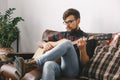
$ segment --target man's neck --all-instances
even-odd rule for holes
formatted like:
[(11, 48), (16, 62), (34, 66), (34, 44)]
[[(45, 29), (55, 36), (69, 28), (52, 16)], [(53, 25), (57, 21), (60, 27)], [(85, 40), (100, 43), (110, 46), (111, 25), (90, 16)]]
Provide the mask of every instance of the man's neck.
[(76, 30), (80, 30), (80, 26), (79, 28), (78, 26)]
[(70, 34), (73, 35), (79, 32), (80, 32), (80, 27), (78, 27), (75, 29), (70, 31)]
[(80, 30), (80, 27), (77, 27), (73, 30), (76, 31)]

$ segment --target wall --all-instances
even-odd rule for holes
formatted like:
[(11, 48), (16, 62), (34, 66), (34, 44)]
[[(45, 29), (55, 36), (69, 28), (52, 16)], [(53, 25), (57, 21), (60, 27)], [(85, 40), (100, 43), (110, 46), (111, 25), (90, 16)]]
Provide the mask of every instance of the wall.
[(20, 31), (21, 29), (20, 40), (20, 52), (34, 52), (37, 48), (37, 41), (41, 40), (41, 36), (44, 30), (47, 29), (59, 30), (60, 31), (65, 30), (65, 26), (63, 24), (62, 15), (65, 10), (72, 7), (73, 8), (75, 8), (79, 10), (81, 14), (81, 23), (80, 25), (81, 29), (82, 29), (87, 32), (119, 32), (120, 30), (120, 25), (119, 21), (120, 17), (120, 0), (8, 0), (8, 7), (14, 7), (17, 9), (16, 14), (16, 15), (21, 16), (25, 19), (25, 21), (20, 23), (19, 25)]
[(0, 12), (4, 12), (7, 8), (7, 4), (8, 6), (7, 1), (8, 0), (0, 0)]

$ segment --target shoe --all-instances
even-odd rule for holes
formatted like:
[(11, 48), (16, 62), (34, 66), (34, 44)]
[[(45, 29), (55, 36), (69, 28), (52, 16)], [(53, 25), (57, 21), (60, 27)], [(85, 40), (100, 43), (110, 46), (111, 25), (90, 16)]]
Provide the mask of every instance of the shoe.
[(17, 57), (15, 56), (14, 66), (16, 67), (17, 71), (15, 72), (17, 77), (18, 77), (19, 80), (25, 75), (25, 63), (23, 58), (21, 57)]
[(19, 57), (15, 56), (14, 66), (16, 67), (17, 71), (15, 72), (17, 77), (18, 77), (19, 80), (21, 80), (21, 79), (25, 74), (26, 73), (34, 69), (35, 68), (37, 68), (37, 66), (35, 62), (31, 60), (28, 62), (27, 62), (21, 57)]

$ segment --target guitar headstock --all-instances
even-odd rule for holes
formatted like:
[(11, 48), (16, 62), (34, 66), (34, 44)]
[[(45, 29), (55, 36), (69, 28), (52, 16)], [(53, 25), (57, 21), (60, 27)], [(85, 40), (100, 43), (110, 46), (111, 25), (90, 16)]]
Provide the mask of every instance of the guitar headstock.
[(112, 38), (112, 33), (108, 33), (110, 34), (106, 34), (96, 35), (94, 37), (95, 40), (108, 40)]

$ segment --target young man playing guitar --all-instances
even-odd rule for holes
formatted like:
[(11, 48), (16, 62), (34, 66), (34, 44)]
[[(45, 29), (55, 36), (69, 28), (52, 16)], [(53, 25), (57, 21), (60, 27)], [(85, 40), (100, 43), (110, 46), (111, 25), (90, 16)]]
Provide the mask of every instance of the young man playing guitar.
[[(63, 15), (64, 25), (65, 23), (67, 32), (62, 32), (56, 35), (54, 35), (48, 38), (49, 40), (50, 41), (43, 44), (40, 44), (40, 48), (41, 48), (44, 50), (42, 55), (34, 59), (27, 63), (24, 62), (23, 58), (19, 57), (17, 57), (15, 61), (15, 65), (17, 69), (17, 72), (16, 72), (20, 79), (21, 78), (22, 78), (27, 71), (26, 71), (28, 67), (30, 70), (30, 66), (33, 70), (33, 67), (39, 67), (43, 68), (42, 75), (42, 80), (54, 80), (58, 77), (63, 76), (74, 78), (80, 77), (79, 76), (79, 75), (84, 64), (86, 64), (93, 55), (94, 54), (94, 50), (96, 46), (96, 40), (93, 39), (91, 40), (86, 41), (86, 38), (83, 38), (88, 36), (88, 34), (82, 31), (79, 26), (80, 20), (80, 12), (75, 9), (71, 8), (67, 10), (66, 10)], [(61, 60), (61, 64), (59, 64), (53, 60), (58, 59), (60, 58)], [(75, 44), (73, 47), (73, 44), (75, 40)]]

